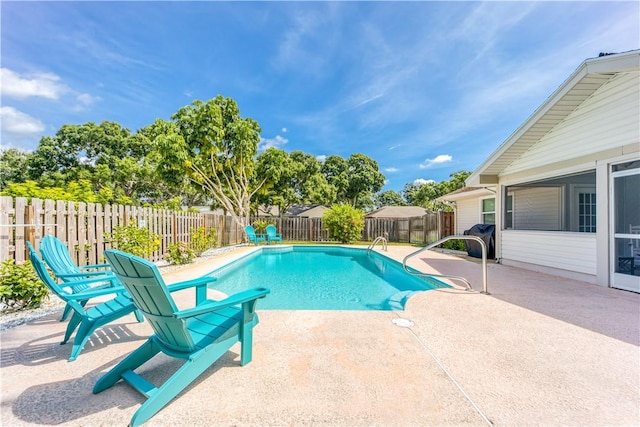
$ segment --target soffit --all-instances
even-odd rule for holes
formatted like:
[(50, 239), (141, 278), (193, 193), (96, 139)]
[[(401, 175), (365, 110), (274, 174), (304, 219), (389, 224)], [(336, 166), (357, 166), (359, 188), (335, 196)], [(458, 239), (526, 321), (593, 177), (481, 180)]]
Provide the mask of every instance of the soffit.
[(537, 142), (568, 116), (572, 112), (613, 76), (613, 74), (604, 74), (602, 75), (590, 75), (583, 78), (570, 90), (546, 111), (529, 127), (521, 132), (512, 143), (509, 148), (495, 158), (491, 164), (487, 166), (481, 174), (495, 176), (516, 160)]

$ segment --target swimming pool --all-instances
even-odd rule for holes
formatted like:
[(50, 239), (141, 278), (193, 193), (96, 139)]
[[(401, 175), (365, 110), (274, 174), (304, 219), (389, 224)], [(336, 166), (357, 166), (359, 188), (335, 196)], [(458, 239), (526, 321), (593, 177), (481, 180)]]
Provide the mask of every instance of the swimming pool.
[(435, 279), (411, 275), (404, 271), (400, 263), (378, 253), (361, 248), (351, 248), (336, 246), (279, 246), (262, 248), (208, 274), (218, 279), (212, 287), (227, 294), (235, 293), (253, 287), (262, 286), (271, 288), (270, 296), (259, 302), (259, 309), (313, 310), (404, 310), (404, 306), (409, 297), (417, 292), (449, 286)]

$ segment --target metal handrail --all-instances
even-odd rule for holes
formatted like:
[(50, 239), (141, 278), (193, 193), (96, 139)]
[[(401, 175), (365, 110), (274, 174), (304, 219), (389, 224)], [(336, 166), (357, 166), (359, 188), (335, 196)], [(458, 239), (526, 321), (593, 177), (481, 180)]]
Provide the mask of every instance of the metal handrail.
[(382, 242), (383, 246), (383, 250), (386, 251), (388, 250), (387, 243), (388, 243), (386, 238), (382, 236), (379, 236), (374, 239), (374, 240), (369, 246), (367, 249), (367, 253), (369, 253), (371, 249), (375, 246), (376, 243), (381, 242)]
[(480, 293), (489, 294), (487, 287), (487, 252), (486, 243), (480, 238), (476, 236), (466, 235), (452, 235), (433, 242), (425, 247), (406, 256), (403, 260), (403, 266), (404, 270), (411, 274), (445, 278), (453, 280), (459, 280), (467, 284), (468, 290), (472, 290), (473, 288), (468, 280), (462, 277), (458, 276), (431, 274), (413, 271), (408, 268), (406, 264), (408, 259), (422, 252), (433, 248), (449, 240), (459, 239), (464, 240), (474, 240), (480, 243), (482, 248), (482, 258), (483, 280), (483, 291)]

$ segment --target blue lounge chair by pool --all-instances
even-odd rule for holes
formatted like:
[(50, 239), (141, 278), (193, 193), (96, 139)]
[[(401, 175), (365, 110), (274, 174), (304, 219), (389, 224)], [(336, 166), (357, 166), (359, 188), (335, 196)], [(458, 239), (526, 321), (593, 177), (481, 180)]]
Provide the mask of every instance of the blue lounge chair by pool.
[(267, 243), (270, 244), (273, 242), (278, 242), (282, 243), (282, 235), (281, 233), (277, 233), (277, 229), (273, 224), (272, 226), (271, 224), (266, 227), (266, 231)]
[[(98, 380), (93, 389), (93, 393), (99, 393), (111, 387), (122, 379), (147, 398), (131, 419), (130, 426), (138, 426), (151, 418), (224, 354), (237, 342), (241, 342), (240, 364), (245, 365), (252, 360), (252, 330), (258, 321), (255, 309), (257, 300), (270, 292), (265, 288), (255, 288), (240, 292), (220, 301), (206, 299), (207, 284), (214, 282), (215, 278), (205, 277), (167, 286), (155, 265), (142, 258), (118, 250), (106, 250), (105, 255), (115, 273), (153, 328), (155, 333), (140, 347), (134, 351)], [(159, 353), (186, 361), (173, 375), (160, 386), (155, 385), (133, 371)], [(195, 287), (195, 307), (179, 311), (170, 292)]]
[(252, 225), (247, 225), (245, 228), (245, 233), (247, 234), (249, 241), (253, 243), (257, 246), (260, 242), (264, 242), (266, 238), (263, 234), (256, 234), (254, 229)]
[[(79, 293), (73, 293), (66, 290), (57, 283), (50, 275), (44, 263), (31, 244), (27, 242), (31, 263), (40, 279), (53, 293), (67, 303), (73, 313), (66, 330), (64, 338), (61, 344), (67, 343), (74, 330), (78, 329), (73, 344), (69, 361), (75, 360), (79, 355), (87, 341), (96, 329), (134, 311), (138, 321), (143, 321), (142, 315), (138, 312), (130, 297), (125, 293), (125, 289), (121, 286), (102, 289), (89, 289)], [(105, 302), (86, 308), (79, 301), (86, 303), (89, 299), (115, 293), (115, 297)]]
[[(79, 293), (91, 288), (96, 289), (119, 285), (116, 278), (110, 270), (109, 264), (96, 264), (80, 267), (73, 262), (67, 247), (62, 241), (51, 235), (45, 235), (40, 242), (40, 252), (45, 262), (57, 278), (62, 281), (71, 289), (73, 293)], [(71, 310), (70, 306), (66, 306), (60, 321), (65, 321)], [(79, 302), (83, 305), (87, 302)]]

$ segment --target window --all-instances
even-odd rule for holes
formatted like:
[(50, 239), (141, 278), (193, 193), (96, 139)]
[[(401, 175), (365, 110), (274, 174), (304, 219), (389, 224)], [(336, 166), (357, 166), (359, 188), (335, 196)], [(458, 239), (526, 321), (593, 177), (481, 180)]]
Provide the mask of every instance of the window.
[(508, 186), (505, 194), (512, 196), (511, 202), (507, 196), (504, 210), (505, 214), (505, 227), (520, 230), (568, 231), (596, 233), (596, 174), (594, 170), (575, 174), (556, 177), (549, 179)]
[(582, 192), (577, 195), (579, 199), (578, 204), (579, 217), (578, 222), (578, 232), (596, 232), (596, 193), (584, 193)]
[(505, 212), (505, 219), (504, 224), (505, 228), (509, 229), (513, 228), (513, 195), (507, 195), (506, 201)]
[(486, 224), (495, 224), (495, 198), (490, 198), (486, 199), (482, 199), (481, 223)]

